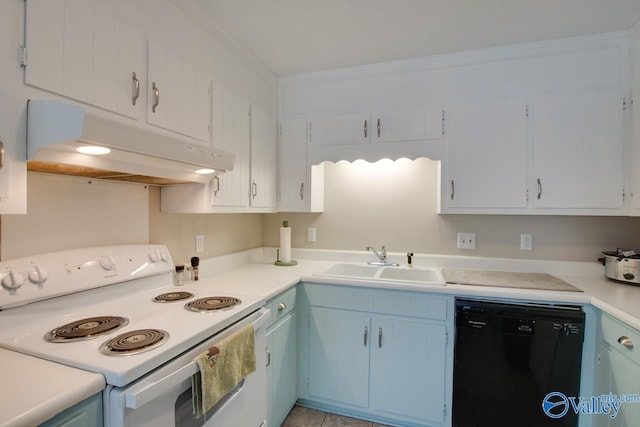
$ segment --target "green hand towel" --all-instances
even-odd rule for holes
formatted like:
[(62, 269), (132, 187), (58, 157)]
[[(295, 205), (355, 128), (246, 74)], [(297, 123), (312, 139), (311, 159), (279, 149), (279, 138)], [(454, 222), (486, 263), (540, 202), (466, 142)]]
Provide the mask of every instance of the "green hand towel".
[(254, 329), (253, 325), (249, 324), (235, 333), (223, 339), (213, 347), (193, 359), (199, 364), (199, 372), (192, 376), (192, 389), (194, 413), (198, 417), (202, 416), (230, 391), (234, 389), (243, 378), (255, 371), (256, 367)]

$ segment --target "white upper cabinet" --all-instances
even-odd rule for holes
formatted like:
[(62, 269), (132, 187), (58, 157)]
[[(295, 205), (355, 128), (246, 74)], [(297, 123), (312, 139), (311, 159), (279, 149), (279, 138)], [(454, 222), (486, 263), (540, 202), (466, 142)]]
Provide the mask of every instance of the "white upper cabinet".
[(258, 107), (252, 104), (246, 99), (215, 83), (212, 88), (212, 147), (234, 153), (235, 159), (233, 170), (213, 177), (207, 185), (191, 184), (163, 187), (161, 212), (172, 213), (243, 212), (272, 212), (276, 211), (277, 141), (276, 120)]
[(631, 72), (631, 89), (633, 102), (631, 110), (631, 135), (629, 168), (630, 174), (631, 208), (631, 214), (635, 216), (640, 215), (640, 166), (640, 133), (640, 108), (637, 103), (640, 103), (640, 23), (632, 30), (631, 43), (632, 63)]
[(221, 206), (244, 207), (249, 206), (250, 171), (250, 144), (251, 140), (250, 127), (250, 103), (218, 84), (214, 84), (212, 94), (212, 147), (236, 154), (233, 171), (215, 177), (211, 184), (211, 206)]
[(373, 112), (371, 115), (372, 120), (371, 137), (371, 142), (394, 142), (428, 140), (435, 140), (442, 139), (444, 135), (444, 109), (438, 108), (427, 110), (420, 109), (412, 110), (406, 110)]
[(531, 114), (531, 130), (533, 150), (532, 162), (534, 185), (533, 203), (535, 208), (558, 209), (623, 209), (624, 189), (624, 117), (623, 95), (617, 87), (611, 88), (606, 87), (576, 91), (541, 94), (535, 97)]
[(148, 88), (147, 121), (151, 124), (196, 138), (206, 143), (210, 142), (211, 86), (211, 79), (207, 74), (197, 69), (178, 55), (158, 42), (148, 41)]
[(278, 145), (278, 212), (322, 212), (324, 208), (324, 165), (311, 165), (307, 163), (307, 141), (308, 123), (305, 118), (283, 119), (279, 126)]
[(455, 212), (456, 208), (485, 208), (489, 210), (497, 208), (527, 208), (527, 128), (526, 105), (523, 99), (492, 99), (458, 104), (448, 109), (447, 136), (447, 156), (443, 166), (443, 212)]
[(26, 34), (27, 64), (25, 68), (25, 82), (30, 85), (137, 119), (140, 119), (143, 104), (140, 99), (142, 80), (146, 72), (145, 48), (143, 37), (108, 11), (106, 6), (98, 2), (82, 0), (28, 0), (26, 8)]
[(277, 123), (275, 119), (256, 106), (251, 106), (251, 113), (250, 136), (251, 142), (251, 193), (250, 206), (260, 208), (266, 208), (275, 210), (277, 204), (276, 199), (277, 177), (276, 166), (277, 168)]
[(309, 143), (316, 146), (327, 145), (344, 145), (368, 143), (371, 130), (371, 126), (368, 113), (344, 113), (342, 114), (313, 116), (309, 118)]

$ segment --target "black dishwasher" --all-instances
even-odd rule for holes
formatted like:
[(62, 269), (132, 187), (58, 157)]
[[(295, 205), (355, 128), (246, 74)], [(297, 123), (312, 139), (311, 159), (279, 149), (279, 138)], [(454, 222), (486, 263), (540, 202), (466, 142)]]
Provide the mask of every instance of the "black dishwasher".
[(562, 393), (566, 397), (577, 397), (579, 392), (582, 350), (584, 331), (584, 313), (579, 306), (504, 303), (492, 301), (464, 299), (456, 299), (456, 334), (454, 354), (453, 427), (544, 427), (549, 426), (576, 427), (579, 419), (569, 404), (564, 404), (567, 413), (559, 417), (557, 411), (563, 409), (561, 404), (549, 412), (557, 418), (549, 417), (543, 409), (543, 401), (550, 392)]

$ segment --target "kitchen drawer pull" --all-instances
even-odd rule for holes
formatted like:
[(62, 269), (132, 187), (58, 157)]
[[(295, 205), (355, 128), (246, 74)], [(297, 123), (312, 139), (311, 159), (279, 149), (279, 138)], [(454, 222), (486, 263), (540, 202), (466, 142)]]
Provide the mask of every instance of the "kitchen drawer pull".
[(304, 183), (303, 181), (300, 185), (300, 200), (304, 200)]
[(137, 79), (136, 73), (132, 71), (132, 105), (136, 106), (136, 101), (137, 101), (140, 95), (140, 83), (139, 79)]
[(368, 120), (365, 119), (364, 122), (364, 138), (366, 139), (368, 136)]
[(454, 200), (455, 190), (455, 186), (453, 178), (450, 183), (451, 190), (451, 194), (450, 199), (453, 200)]
[(155, 113), (156, 109), (159, 105), (160, 96), (159, 89), (155, 82), (154, 81), (152, 85), (153, 95), (152, 112)]
[(381, 134), (381, 121), (379, 117), (377, 120), (377, 137), (380, 138)]
[(218, 196), (217, 195), (220, 190), (220, 180), (219, 176), (215, 176), (212, 181), (213, 181), (213, 192), (214, 196)]
[(625, 347), (629, 349), (633, 349), (634, 345), (632, 340), (628, 337), (626, 336), (622, 336), (618, 338), (618, 342)]
[(382, 346), (382, 337), (383, 333), (382, 328), (379, 328), (378, 335), (378, 345), (380, 349)]
[(541, 180), (539, 177), (537, 180), (538, 193), (537, 191), (537, 199), (539, 200), (541, 199), (542, 191), (542, 187)]
[(365, 326), (364, 331), (364, 347), (367, 347), (368, 335), (368, 328), (369, 327)]
[(277, 307), (278, 311), (282, 311), (286, 309), (287, 307), (285, 303), (280, 303)]

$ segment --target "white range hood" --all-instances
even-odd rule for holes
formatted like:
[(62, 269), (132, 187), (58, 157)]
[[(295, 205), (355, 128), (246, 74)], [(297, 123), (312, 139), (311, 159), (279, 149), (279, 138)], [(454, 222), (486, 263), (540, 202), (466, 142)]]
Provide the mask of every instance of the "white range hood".
[[(230, 171), (233, 167), (235, 158), (233, 154), (212, 149), (196, 142), (190, 142), (187, 137), (169, 137), (103, 118), (89, 112), (80, 107), (59, 101), (45, 100), (29, 100), (27, 111), (27, 169), (34, 171), (58, 173), (106, 179), (141, 182), (160, 185), (190, 182), (208, 183), (214, 175)], [(109, 153), (99, 155), (82, 153), (77, 150), (88, 146), (97, 147)]]

